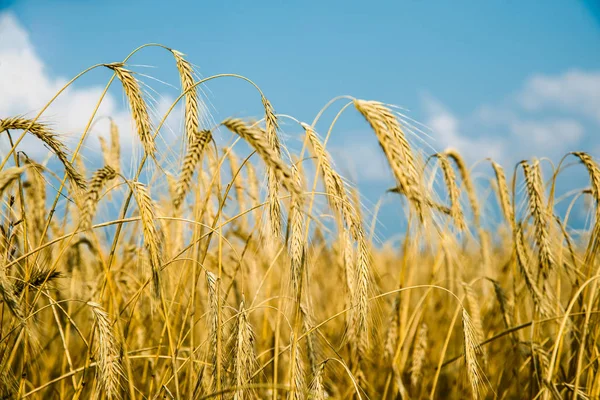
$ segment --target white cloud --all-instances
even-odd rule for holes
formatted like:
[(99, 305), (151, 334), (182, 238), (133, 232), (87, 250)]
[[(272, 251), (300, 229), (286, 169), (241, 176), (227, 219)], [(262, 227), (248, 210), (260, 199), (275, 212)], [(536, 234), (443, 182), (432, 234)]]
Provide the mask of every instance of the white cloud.
[(557, 109), (587, 116), (600, 122), (600, 72), (588, 72), (577, 70), (572, 70), (557, 76), (537, 75), (531, 78), (527, 83), (519, 96), (520, 103), (529, 110)]
[[(52, 75), (36, 52), (28, 33), (11, 13), (0, 13), (0, 118), (21, 115), (32, 119), (68, 81), (65, 77)], [(76, 82), (62, 93), (42, 115), (39, 120), (49, 125), (69, 147), (74, 148), (81, 136), (104, 90), (104, 86), (83, 86)], [(109, 116), (115, 120), (120, 130), (123, 149), (136, 149), (126, 162), (136, 163), (140, 156), (141, 152), (137, 135), (133, 135), (134, 128), (125, 97), (117, 98), (108, 93), (104, 98), (96, 114), (96, 119), (89, 139), (85, 144), (86, 148), (98, 149), (97, 135), (107, 135), (109, 128), (108, 118), (100, 118)], [(152, 115), (162, 115), (173, 101), (172, 97), (151, 92), (151, 98), (157, 99), (148, 106)], [(49, 153), (36, 139), (28, 135), (19, 147), (31, 156), (42, 157)], [(178, 105), (169, 118), (169, 127), (181, 127), (181, 109)], [(172, 145), (172, 135), (165, 130), (167, 144)], [(7, 143), (2, 143), (5, 150)]]
[[(48, 72), (43, 62), (36, 53), (27, 33), (11, 13), (0, 14), (0, 116), (7, 116), (24, 115), (33, 118), (51, 98), (67, 83), (67, 79), (60, 77), (52, 77)], [(77, 132), (83, 131), (90, 115), (103, 91), (103, 87), (70, 87), (42, 114), (41, 121), (48, 123), (57, 131), (75, 137)], [(120, 115), (116, 107), (116, 102), (108, 95), (101, 104), (98, 115), (111, 115), (121, 121), (127, 121), (126, 115)], [(34, 146), (33, 140), (29, 145)]]
[(435, 140), (434, 147), (441, 150), (447, 147), (456, 147), (471, 163), (489, 157), (507, 165), (523, 159), (547, 157), (553, 160), (562, 156), (569, 151), (589, 149), (588, 145), (599, 146), (590, 142), (596, 140), (591, 136), (586, 136), (589, 125), (600, 121), (600, 73), (592, 72), (571, 71), (557, 76), (546, 76), (536, 75), (527, 81), (512, 100), (501, 105), (488, 104), (482, 105), (467, 116), (459, 117), (433, 97), (428, 95), (423, 96), (423, 104), (428, 116), (425, 124), (432, 129)]
[(457, 148), (468, 160), (475, 161), (482, 158), (490, 157), (496, 159), (500, 158), (504, 151), (505, 143), (491, 135), (483, 135), (471, 137), (464, 134), (463, 130), (469, 128), (453, 114), (442, 104), (437, 100), (431, 96), (424, 96), (424, 106), (429, 117), (425, 124), (432, 130), (436, 142), (432, 143), (436, 150), (441, 151), (447, 148)]

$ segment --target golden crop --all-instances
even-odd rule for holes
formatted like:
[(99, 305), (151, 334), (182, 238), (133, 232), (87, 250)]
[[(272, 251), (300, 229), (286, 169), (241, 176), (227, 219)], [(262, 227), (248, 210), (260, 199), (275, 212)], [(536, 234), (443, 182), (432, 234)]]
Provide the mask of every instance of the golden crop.
[[(394, 198), (406, 215), (407, 227), (401, 244), (375, 246), (373, 222), (363, 214), (359, 194), (337, 171), (325, 146), (338, 118), (320, 136), (316, 129), (322, 113), (311, 123), (298, 122), (304, 145), (300, 154), (293, 154), (280, 142), (280, 117), (256, 84), (241, 76), (258, 90), (265, 114), (258, 122), (231, 117), (214, 126), (202, 126), (199, 86), (218, 75), (199, 82), (182, 53), (166, 48), (173, 56), (181, 82), (184, 123), (176, 174), (170, 171), (157, 145), (163, 123), (153, 123), (140, 83), (126, 63), (105, 64), (123, 88), (144, 154), (132, 171), (126, 173), (117, 124), (112, 122), (109, 138), (101, 138), (104, 166), (88, 172), (80, 151), (90, 132), (95, 112), (74, 151), (66, 148), (59, 133), (34, 118), (0, 116), (0, 134), (9, 136), (12, 149), (1, 158), (0, 283), (0, 398), (198, 399), (299, 399), (540, 398), (600, 398), (598, 299), (600, 220), (600, 171), (595, 160), (586, 153), (570, 153), (545, 177), (539, 160), (522, 160), (508, 176), (502, 166), (490, 160), (478, 167), (488, 172), (492, 194), (483, 196), (461, 154), (451, 149), (425, 157), (406, 137), (410, 126), (394, 106), (342, 96), (325, 107), (344, 103), (340, 112), (361, 114), (373, 131), (395, 179)], [(589, 175), (590, 188), (564, 196), (591, 198), (594, 217), (588, 230), (576, 236), (556, 209), (556, 184), (569, 160), (580, 164), (581, 173)], [(54, 170), (27, 156), (19, 142), (30, 134), (49, 149), (63, 167)], [(231, 145), (218, 147), (213, 137), (228, 132), (249, 146), (240, 157)], [(482, 214), (491, 208), (499, 223), (491, 227)], [(440, 192), (433, 189), (435, 181), (446, 189)]]

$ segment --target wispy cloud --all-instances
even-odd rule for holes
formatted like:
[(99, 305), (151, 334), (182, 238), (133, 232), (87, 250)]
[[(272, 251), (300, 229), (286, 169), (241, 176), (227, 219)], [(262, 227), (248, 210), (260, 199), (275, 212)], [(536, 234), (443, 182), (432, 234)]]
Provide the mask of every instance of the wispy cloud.
[(570, 112), (574, 114), (591, 118), (600, 124), (600, 72), (589, 72), (578, 70), (571, 70), (557, 76), (546, 75), (536, 75), (528, 81), (519, 96), (520, 102), (525, 109), (534, 111), (545, 110), (552, 110), (560, 112)]
[(436, 140), (435, 147), (441, 150), (449, 146), (457, 148), (472, 162), (490, 157), (509, 165), (522, 159), (537, 157), (547, 157), (555, 159), (570, 151), (583, 150), (594, 152), (600, 142), (592, 133), (600, 123), (600, 73), (594, 72), (571, 71), (555, 76), (535, 75), (526, 81), (516, 93), (507, 99), (499, 99), (496, 103), (481, 105), (467, 115), (460, 116), (454, 113), (430, 94), (423, 95), (423, 103), (427, 116), (426, 123), (431, 129)]

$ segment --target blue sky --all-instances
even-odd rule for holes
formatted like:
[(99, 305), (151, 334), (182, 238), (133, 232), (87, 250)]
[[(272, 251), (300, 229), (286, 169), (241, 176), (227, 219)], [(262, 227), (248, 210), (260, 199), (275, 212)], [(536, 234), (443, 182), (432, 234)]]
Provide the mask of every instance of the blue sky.
[[(47, 97), (53, 88), (92, 64), (121, 60), (134, 48), (146, 42), (158, 42), (185, 52), (203, 77), (222, 72), (237, 72), (257, 82), (278, 111), (308, 122), (330, 98), (343, 94), (392, 103), (409, 109), (408, 115), (430, 127), (428, 143), (440, 151), (449, 145), (459, 148), (471, 162), (490, 155), (509, 165), (520, 158), (548, 156), (556, 160), (568, 150), (586, 150), (600, 156), (600, 11), (595, 1), (386, 1), (361, 2), (355, 1), (299, 2), (269, 1), (172, 2), (140, 1), (0, 1), (0, 95), (0, 115), (33, 112), (41, 105), (31, 99)], [(356, 114), (348, 113), (334, 132), (331, 147), (341, 168), (366, 191), (369, 201), (376, 201), (392, 181), (378, 152), (376, 140)], [(248, 86), (230, 79), (208, 85), (206, 95), (215, 119), (230, 115), (261, 116), (260, 101)], [(141, 65), (135, 70), (178, 86), (171, 56), (152, 48), (136, 57), (131, 63)], [(104, 70), (87, 75), (64, 101), (62, 107), (79, 111), (98, 91), (110, 75)], [(121, 93), (114, 91), (105, 112), (122, 114), (127, 107)], [(176, 91), (157, 81), (148, 82), (167, 99), (176, 97)], [(57, 108), (47, 119), (77, 119), (75, 111), (66, 114)], [(296, 127), (284, 125), (293, 145)], [(65, 123), (65, 130), (76, 130), (82, 122)], [(15, 101), (17, 87), (21, 97)]]

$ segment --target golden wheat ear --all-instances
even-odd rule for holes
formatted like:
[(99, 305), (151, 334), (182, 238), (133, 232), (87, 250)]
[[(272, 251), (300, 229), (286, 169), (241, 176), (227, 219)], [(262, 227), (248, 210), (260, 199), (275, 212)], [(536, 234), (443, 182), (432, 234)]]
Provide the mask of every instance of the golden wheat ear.
[(153, 292), (156, 297), (160, 297), (161, 293), (161, 276), (160, 271), (162, 264), (164, 241), (165, 239), (156, 218), (156, 207), (150, 196), (150, 194), (146, 186), (139, 182), (131, 182), (133, 193), (137, 203), (140, 215), (145, 245), (149, 255), (152, 274)]
[(120, 140), (120, 136), (118, 127), (114, 120), (110, 118), (110, 143), (107, 143), (107, 140), (103, 137), (99, 137), (100, 145), (105, 165), (109, 165), (118, 173), (120, 173), (121, 155)]
[(176, 209), (180, 207), (191, 186), (193, 175), (202, 157), (205, 147), (212, 138), (211, 131), (205, 130), (192, 137), (183, 160), (181, 171), (175, 187), (175, 195), (173, 199), (173, 204)]
[(193, 66), (184, 58), (184, 54), (175, 50), (171, 50), (172, 53), (176, 61), (176, 65), (180, 76), (182, 91), (185, 95), (185, 113), (184, 122), (186, 137), (189, 145), (193, 142), (194, 138), (200, 134), (199, 129), (199, 105), (197, 89), (193, 76)]
[(444, 153), (449, 158), (453, 160), (459, 172), (464, 187), (467, 193), (467, 195), (473, 214), (474, 223), (476, 227), (480, 226), (481, 213), (476, 191), (465, 161), (457, 150), (453, 149), (447, 149)]
[(249, 322), (244, 300), (242, 299), (238, 312), (234, 328), (232, 334), (232, 351), (233, 357), (231, 361), (233, 373), (233, 380), (232, 384), (236, 387), (234, 398), (242, 399), (247, 395), (251, 396), (252, 391), (246, 388), (252, 377), (256, 368), (256, 357), (254, 351), (254, 334)]
[(318, 365), (312, 381), (310, 387), (309, 395), (309, 399), (318, 400), (325, 400), (329, 397), (325, 389), (324, 380), (324, 376), (325, 366), (328, 360), (325, 360)]
[(17, 180), (26, 169), (23, 167), (10, 167), (6, 169), (1, 171), (0, 172), (0, 197), (11, 185), (11, 184)]
[(90, 183), (89, 188), (85, 196), (85, 199), (83, 203), (83, 209), (81, 213), (81, 220), (80, 225), (82, 230), (87, 230), (91, 229), (92, 221), (96, 211), (100, 197), (100, 193), (103, 187), (110, 181), (116, 177), (116, 171), (110, 166), (106, 165), (95, 172)]
[(36, 137), (46, 145), (56, 156), (62, 164), (68, 177), (78, 189), (85, 190), (86, 186), (85, 179), (73, 166), (68, 157), (68, 153), (66, 147), (59, 139), (57, 135), (46, 126), (40, 123), (30, 120), (18, 117), (13, 117), (0, 120), (0, 133), (9, 130), (22, 130), (30, 133)]
[(103, 394), (109, 399), (121, 399), (120, 391), (121, 385), (120, 381), (123, 373), (120, 361), (120, 353), (117, 341), (113, 333), (108, 314), (100, 304), (91, 302), (86, 303), (91, 309), (95, 324), (96, 330), (97, 344), (97, 379), (96, 398), (101, 399)]
[(12, 314), (20, 320), (24, 317), (24, 314), (20, 303), (14, 286), (10, 281), (6, 275), (5, 267), (0, 267), (0, 294), (4, 303)]
[(132, 116), (135, 122), (138, 135), (148, 157), (153, 157), (156, 149), (146, 102), (143, 97), (139, 84), (135, 78), (133, 72), (125, 68), (124, 63), (105, 64), (105, 66), (114, 71), (117, 78), (121, 81), (125, 94), (128, 98)]
[(460, 194), (458, 186), (456, 182), (456, 175), (446, 155), (437, 153), (436, 157), (440, 165), (450, 200), (450, 210), (451, 216), (458, 229), (462, 231), (466, 228), (466, 224), (460, 203)]
[(267, 138), (259, 128), (249, 126), (240, 119), (230, 118), (222, 122), (222, 125), (234, 133), (236, 133), (252, 146), (263, 160), (267, 167), (272, 169), (276, 173), (278, 181), (293, 195), (300, 195), (300, 189), (292, 175), (291, 169), (285, 164), (276, 150), (268, 142)]
[(548, 277), (549, 272), (555, 263), (550, 241), (549, 220), (551, 213), (545, 203), (544, 187), (541, 174), (540, 162), (536, 161), (532, 165), (527, 162), (522, 162), (521, 165), (524, 173), (529, 203), (529, 211), (533, 217), (535, 230), (535, 239), (538, 249), (538, 256), (540, 272), (544, 278)]
[[(282, 219), (281, 206), (278, 193), (280, 184), (277, 169), (268, 165), (267, 183), (268, 187), (269, 219), (271, 230), (271, 235), (275, 238), (281, 238), (282, 232)], [(278, 121), (273, 107), (269, 100), (264, 96), (262, 96), (262, 101), (265, 112), (265, 119), (266, 135), (269, 148), (279, 157), (281, 157), (281, 146), (277, 132), (278, 128)]]
[(410, 371), (410, 382), (412, 391), (416, 393), (417, 391), (423, 375), (423, 369), (427, 355), (428, 343), (428, 325), (423, 322), (420, 327), (415, 339), (412, 356), (412, 363)]
[(467, 311), (463, 307), (462, 316), (464, 348), (464, 358), (467, 372), (467, 376), (472, 390), (472, 395), (474, 399), (480, 398), (485, 387), (484, 384), (485, 377), (476, 357), (482, 353), (480, 344), (477, 340), (477, 334)]
[(208, 289), (208, 293), (210, 322), (209, 326), (210, 330), (209, 337), (210, 342), (209, 353), (209, 358), (212, 364), (212, 390), (216, 391), (221, 387), (222, 381), (221, 373), (218, 369), (219, 365), (223, 365), (217, 362), (217, 358), (219, 355), (217, 350), (219, 337), (222, 337), (222, 329), (219, 323), (220, 302), (217, 290), (217, 283), (218, 277), (214, 274), (206, 270), (206, 278)]
[(504, 216), (506, 220), (511, 226), (514, 230), (515, 226), (514, 211), (510, 201), (510, 196), (507, 182), (504, 170), (501, 165), (493, 161), (491, 161), (492, 166), (494, 171), (498, 187), (498, 193), (500, 205)]
[(377, 137), (381, 148), (385, 155), (395, 177), (400, 191), (413, 205), (418, 215), (421, 219), (425, 216), (423, 207), (427, 204), (428, 197), (422, 188), (421, 179), (412, 149), (396, 116), (390, 109), (380, 102), (355, 99), (354, 104), (355, 108), (360, 112), (370, 125)]

